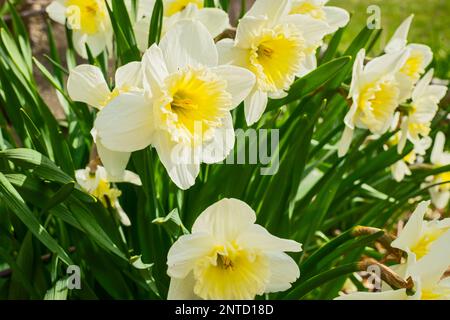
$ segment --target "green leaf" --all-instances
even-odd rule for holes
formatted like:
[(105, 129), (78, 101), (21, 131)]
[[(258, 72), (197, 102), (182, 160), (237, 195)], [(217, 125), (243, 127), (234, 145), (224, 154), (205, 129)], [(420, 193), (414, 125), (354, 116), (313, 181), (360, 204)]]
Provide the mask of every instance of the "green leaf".
[(67, 254), (49, 234), (29, 209), (20, 195), (2, 173), (0, 173), (0, 194), (7, 205), (27, 227), (35, 236), (41, 242), (51, 251), (59, 256), (65, 263), (69, 265), (73, 264), (71, 259)]
[(322, 65), (304, 77), (297, 80), (292, 86), (288, 92), (288, 96), (282, 99), (269, 101), (268, 110), (272, 110), (300, 99), (314, 92), (331, 80), (345, 68), (350, 64), (351, 58), (352, 57), (347, 56), (338, 58)]

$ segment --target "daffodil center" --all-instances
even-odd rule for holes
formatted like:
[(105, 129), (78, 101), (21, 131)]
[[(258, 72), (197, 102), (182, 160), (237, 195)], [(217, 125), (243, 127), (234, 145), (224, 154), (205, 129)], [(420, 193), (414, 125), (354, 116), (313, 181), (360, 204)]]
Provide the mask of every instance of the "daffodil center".
[(164, 15), (167, 17), (169, 17), (186, 9), (186, 8), (189, 4), (193, 4), (194, 5), (198, 8), (200, 9), (204, 7), (204, 1), (202, 0), (170, 0), (165, 2)]
[(270, 92), (277, 92), (281, 90), (287, 90), (295, 79), (295, 76), (300, 72), (302, 63), (306, 56), (311, 51), (305, 47), (305, 42), (299, 30), (292, 26), (279, 26), (272, 29), (264, 30), (259, 36), (255, 37), (254, 42), (249, 53), (249, 59), (250, 69), (256, 74), (259, 88), (263, 91)]
[[(121, 195), (121, 191), (115, 188), (111, 187), (111, 184), (107, 181), (103, 179), (100, 179), (97, 184), (95, 188), (96, 189), (89, 190), (89, 193), (93, 196), (97, 198), (105, 207), (109, 206), (114, 207), (115, 203), (117, 200)], [(94, 174), (89, 178), (95, 180), (95, 174)]]
[(231, 95), (227, 91), (227, 82), (219, 78), (216, 74), (205, 68), (188, 68), (170, 76), (166, 81), (167, 91), (163, 99), (170, 101), (163, 109), (163, 120), (174, 141), (178, 142), (193, 143), (201, 142), (207, 138), (208, 132), (223, 125), (223, 117), (230, 109), (232, 105)]
[(103, 1), (95, 0), (66, 0), (65, 4), (67, 9), (66, 10), (66, 15), (68, 24), (72, 29), (81, 31), (87, 34), (93, 34), (97, 33), (102, 30), (102, 25), (107, 18), (107, 11), (106, 6)]
[(391, 124), (390, 121), (395, 111), (399, 104), (400, 91), (395, 80), (389, 79), (382, 79), (382, 80), (366, 85), (361, 92), (358, 103), (358, 110), (360, 113), (360, 121), (373, 132), (376, 133), (384, 131)]
[(198, 261), (194, 269), (195, 284), (194, 291), (196, 295), (204, 299), (223, 300), (243, 300), (254, 299), (256, 295), (262, 295), (269, 280), (270, 275), (269, 266), (267, 258), (258, 252), (253, 250), (246, 250), (235, 243), (231, 242), (224, 245), (215, 247), (209, 256), (203, 258)]
[(420, 78), (421, 74), (425, 71), (423, 68), (424, 57), (422, 53), (415, 51), (413, 51), (402, 68), (401, 67), (400, 73), (401, 73), (407, 76), (413, 80), (416, 81)]
[(303, 14), (308, 15), (313, 18), (318, 20), (322, 20), (322, 21), (326, 20), (326, 15), (324, 11), (322, 6), (315, 5), (314, 3), (308, 1), (304, 1), (301, 3), (293, 6), (292, 10), (291, 10), (290, 14)]
[(448, 229), (442, 228), (443, 229), (439, 229), (426, 232), (419, 240), (411, 249), (412, 252), (416, 254), (417, 260), (419, 260), (428, 254), (430, 250), (431, 245), (443, 235)]

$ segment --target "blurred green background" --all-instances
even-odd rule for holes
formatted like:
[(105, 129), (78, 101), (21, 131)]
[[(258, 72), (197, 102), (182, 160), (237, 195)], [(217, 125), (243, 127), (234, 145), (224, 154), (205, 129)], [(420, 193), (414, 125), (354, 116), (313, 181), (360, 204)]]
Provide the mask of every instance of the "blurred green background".
[(450, 78), (450, 67), (449, 63), (450, 57), (450, 25), (449, 21), (450, 7), (450, 0), (331, 0), (328, 5), (338, 6), (347, 9), (352, 15), (351, 23), (348, 30), (344, 36), (344, 43), (349, 43), (365, 24), (370, 15), (366, 9), (371, 5), (376, 5), (380, 7), (381, 11), (381, 24), (384, 31), (380, 41), (375, 50), (381, 52), (387, 42), (401, 22), (411, 14), (415, 14), (409, 37), (410, 42), (427, 44), (433, 49), (436, 59), (437, 76), (444, 78)]

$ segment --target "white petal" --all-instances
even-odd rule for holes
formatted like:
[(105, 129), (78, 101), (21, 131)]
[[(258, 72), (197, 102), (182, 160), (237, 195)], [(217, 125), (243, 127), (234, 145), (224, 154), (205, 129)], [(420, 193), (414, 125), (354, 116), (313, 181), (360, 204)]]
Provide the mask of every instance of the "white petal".
[(345, 10), (341, 8), (335, 7), (327, 6), (323, 8), (323, 9), (326, 15), (326, 18), (327, 22), (330, 26), (333, 32), (347, 25), (350, 19), (350, 17), (349, 13)]
[(255, 38), (260, 34), (262, 29), (266, 26), (267, 22), (267, 18), (260, 17), (247, 16), (240, 20), (237, 30), (236, 34), (235, 43), (236, 47), (243, 49), (250, 49), (253, 43)]
[(394, 164), (391, 168), (392, 173), (394, 178), (397, 182), (400, 182), (404, 180), (405, 176), (409, 176), (412, 174), (411, 171), (408, 166), (404, 161), (398, 161), (398, 162)]
[(321, 44), (324, 37), (328, 34), (333, 33), (329, 25), (323, 21), (317, 20), (307, 15), (294, 14), (296, 15), (290, 15), (284, 20), (286, 24), (287, 23), (296, 25), (298, 29), (302, 32), (302, 34), (305, 39), (307, 47), (311, 47), (315, 48)]
[(218, 75), (222, 79), (227, 80), (227, 92), (232, 95), (232, 109), (233, 109), (239, 106), (241, 102), (243, 102), (245, 98), (247, 98), (254, 87), (256, 82), (256, 78), (254, 74), (246, 69), (240, 67), (225, 65), (223, 65), (212, 69), (212, 71)]
[(261, 118), (267, 106), (268, 100), (268, 94), (262, 91), (256, 90), (250, 94), (250, 96), (245, 99), (245, 113), (247, 124), (250, 126), (259, 121)]
[(100, 32), (96, 34), (87, 36), (86, 39), (86, 43), (89, 47), (93, 56), (95, 57), (102, 53), (105, 50), (111, 46), (112, 40), (112, 35), (110, 32), (104, 31), (106, 32)]
[(134, 25), (134, 31), (138, 48), (141, 52), (145, 52), (147, 50), (148, 46), (149, 39), (150, 21), (150, 17), (146, 18), (143, 18), (137, 21)]
[(195, 181), (200, 171), (200, 156), (188, 146), (178, 145), (171, 141), (167, 132), (155, 132), (153, 144), (157, 151), (160, 159), (172, 181), (182, 190), (186, 190), (195, 185)]
[(402, 289), (398, 290), (391, 290), (383, 292), (372, 293), (366, 292), (359, 292), (351, 294), (341, 296), (335, 299), (336, 300), (408, 300), (408, 296), (406, 292), (406, 289)]
[(254, 4), (248, 12), (247, 11), (246, 17), (250, 16), (253, 17), (259, 17), (264, 16), (268, 18), (272, 26), (277, 24), (280, 21), (284, 21), (284, 19), (289, 13), (291, 11), (292, 5), (290, 0), (279, 0), (275, 1), (271, 0), (257, 0)]
[(218, 65), (218, 53), (213, 39), (207, 29), (199, 22), (187, 20), (178, 22), (175, 27), (171, 28), (166, 34), (161, 41), (160, 46), (166, 61), (169, 72), (173, 73), (184, 67), (201, 65), (213, 67)]
[(393, 52), (400, 51), (406, 47), (408, 40), (408, 36), (411, 24), (414, 17), (414, 15), (411, 15), (404, 21), (396, 31), (388, 44), (385, 49), (385, 52)]
[(66, 7), (64, 6), (64, 2), (61, 0), (54, 0), (48, 7), (47, 5), (46, 11), (50, 18), (55, 21), (59, 23), (64, 25), (66, 21)]
[(349, 97), (353, 97), (359, 93), (359, 86), (361, 85), (361, 81), (360, 80), (363, 74), (364, 68), (364, 63), (366, 55), (365, 49), (361, 49), (358, 53), (355, 60), (353, 67), (352, 81), (351, 86), (349, 93)]
[(168, 300), (199, 300), (199, 297), (195, 295), (194, 291), (195, 283), (195, 278), (191, 272), (186, 278), (182, 279), (172, 278), (170, 284), (168, 295)]
[(441, 162), (444, 155), (444, 150), (446, 141), (446, 137), (444, 133), (440, 132), (438, 132), (435, 139), (434, 144), (434, 145), (431, 156), (431, 162), (434, 164), (439, 165)]
[(213, 8), (204, 8), (206, 9), (199, 10), (197, 14), (197, 18), (206, 28), (210, 33), (213, 38), (214, 38), (221, 34), (225, 30), (230, 27), (229, 18), (228, 14), (221, 9)]
[(131, 222), (128, 216), (121, 206), (119, 201), (117, 199), (115, 203), (115, 208), (119, 217), (119, 219), (120, 221), (123, 226), (129, 227), (131, 226)]
[(411, 216), (408, 222), (404, 228), (401, 232), (397, 239), (392, 242), (391, 246), (399, 249), (404, 251), (408, 251), (412, 247), (419, 241), (422, 234), (423, 223), (425, 214), (431, 202), (421, 202), (419, 205)]
[(149, 91), (156, 90), (163, 87), (165, 79), (169, 76), (162, 50), (155, 44), (150, 47), (145, 53), (143, 57), (142, 64), (144, 75), (144, 88)]
[(277, 253), (275, 254), (270, 254), (269, 257), (270, 268), (271, 274), (269, 282), (266, 288), (266, 293), (280, 292), (288, 290), (292, 285), (300, 276), (300, 271), (298, 266), (294, 260), (291, 257), (284, 253)]
[(342, 137), (339, 143), (338, 148), (338, 156), (341, 158), (345, 156), (348, 152), (350, 148), (353, 139), (354, 129), (351, 128), (345, 125), (345, 129)]
[(248, 66), (249, 62), (248, 57), (248, 50), (243, 49), (239, 48), (234, 45), (234, 41), (231, 39), (223, 39), (216, 44), (218, 50), (219, 58), (219, 65), (230, 64), (238, 66), (244, 67)]
[(72, 100), (86, 103), (97, 108), (101, 108), (110, 95), (110, 91), (108, 86), (100, 69), (91, 65), (79, 65), (70, 71), (67, 86), (68, 93)]
[(98, 134), (104, 146), (110, 150), (124, 152), (132, 152), (144, 149), (151, 144), (153, 131), (152, 112), (152, 105), (146, 96), (141, 93), (123, 93), (116, 98), (99, 113), (96, 120), (95, 125)]
[(308, 74), (313, 71), (317, 68), (317, 62), (316, 53), (314, 52), (311, 54), (306, 56), (306, 57), (302, 62), (302, 67), (301, 71), (297, 75), (298, 77), (302, 77)]
[(375, 74), (381, 76), (392, 74), (396, 74), (401, 68), (405, 63), (409, 56), (410, 51), (405, 49), (405, 50), (383, 55), (370, 61), (366, 66), (364, 70), (365, 73), (370, 73)]
[(450, 192), (446, 191), (441, 191), (436, 187), (437, 188), (432, 188), (430, 189), (430, 193), (432, 200), (433, 205), (438, 209), (442, 210), (446, 208), (450, 200)]
[(212, 138), (207, 142), (203, 145), (203, 149), (202, 160), (203, 163), (212, 164), (218, 163), (226, 159), (235, 146), (235, 133), (233, 124), (233, 120), (231, 114), (227, 114), (223, 120), (223, 126), (215, 130)]
[(127, 152), (120, 152), (112, 151), (104, 147), (100, 138), (96, 139), (97, 150), (100, 158), (110, 177), (109, 181), (114, 182), (120, 180), (124, 176), (125, 170), (131, 157), (131, 153)]
[(205, 233), (209, 234), (219, 241), (230, 241), (234, 240), (244, 231), (256, 222), (256, 215), (253, 209), (249, 207), (246, 203), (236, 199), (223, 199), (206, 209), (197, 219), (192, 228), (192, 233)]
[(142, 64), (139, 62), (132, 62), (117, 69), (115, 76), (116, 87), (119, 88), (143, 88), (143, 81)]
[(173, 278), (183, 279), (191, 272), (197, 260), (208, 255), (214, 247), (214, 242), (210, 235), (203, 233), (194, 233), (194, 234), (181, 236), (173, 245), (170, 249), (167, 257), (168, 275)]
[(247, 248), (253, 248), (268, 252), (299, 252), (303, 250), (301, 244), (295, 241), (279, 238), (270, 234), (264, 227), (255, 224), (246, 229), (237, 239), (236, 242)]

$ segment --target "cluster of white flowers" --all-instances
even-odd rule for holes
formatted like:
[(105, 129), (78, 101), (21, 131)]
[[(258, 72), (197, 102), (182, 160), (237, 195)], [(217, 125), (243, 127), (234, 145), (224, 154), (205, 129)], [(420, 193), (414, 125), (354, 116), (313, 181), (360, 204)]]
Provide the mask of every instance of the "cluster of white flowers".
[(422, 202), (412, 215), (397, 239), (392, 243), (392, 247), (399, 249), (406, 253), (407, 257), (405, 262), (392, 268), (399, 275), (405, 279), (411, 278), (413, 282), (413, 288), (394, 290), (386, 285), (381, 292), (374, 293), (362, 292), (342, 296), (337, 299), (342, 300), (450, 300), (450, 278), (444, 277), (450, 266), (450, 255), (448, 249), (448, 245), (450, 242), (450, 219), (428, 221), (424, 219), (426, 213), (431, 202)]
[[(98, 110), (92, 134), (104, 167), (77, 171), (77, 181), (86, 191), (117, 210), (120, 220), (125, 226), (131, 223), (117, 200), (121, 192), (112, 185), (116, 182), (127, 182), (140, 185), (139, 177), (125, 170), (133, 152), (153, 146), (171, 179), (182, 190), (188, 189), (194, 185), (202, 163), (211, 164), (222, 162), (234, 148), (235, 138), (231, 111), (243, 103), (247, 124), (251, 126), (260, 120), (270, 99), (283, 99), (296, 79), (305, 75), (317, 68), (316, 53), (324, 38), (349, 22), (349, 14), (343, 9), (326, 6), (327, 0), (258, 0), (239, 22), (234, 39), (215, 40), (230, 27), (228, 15), (218, 8), (204, 8), (204, 0), (163, 0), (164, 8), (161, 41), (148, 48), (149, 31), (156, 0), (141, 0), (132, 20), (138, 46), (143, 54), (141, 61), (132, 62), (117, 69), (112, 90), (100, 69), (91, 65), (80, 65), (70, 71), (67, 87), (72, 100), (85, 103)], [(172, 279), (169, 294), (172, 299), (200, 298), (205, 299), (252, 299), (265, 293), (287, 290), (300, 274), (297, 264), (284, 252), (300, 252), (302, 246), (294, 241), (276, 238), (256, 223), (256, 214), (242, 201), (225, 199), (212, 206), (199, 216), (190, 234), (179, 238), (168, 254), (168, 273)], [(407, 38), (413, 17), (409, 17), (400, 27), (385, 49), (385, 54), (366, 63), (366, 53), (361, 49), (355, 60), (349, 95), (352, 105), (345, 119), (345, 130), (337, 152), (343, 157), (348, 151), (356, 128), (365, 129), (378, 136), (400, 129), (391, 141), (402, 154), (408, 140), (414, 144), (414, 150), (391, 168), (394, 178), (399, 181), (411, 173), (410, 166), (431, 147), (430, 127), (440, 101), (446, 95), (447, 87), (432, 84), (433, 70), (425, 73), (432, 60), (433, 54), (428, 46), (408, 43)], [(393, 246), (408, 252), (407, 262), (398, 268), (401, 274), (414, 280), (416, 293), (410, 297), (406, 290), (389, 290), (369, 297), (392, 298), (449, 298), (449, 282), (439, 280), (450, 264), (446, 250), (450, 239), (450, 221), (423, 222), (428, 203), (422, 203)], [(87, 58), (87, 46), (94, 56), (112, 49), (113, 33), (106, 2), (102, 0), (56, 0), (47, 8), (50, 18), (72, 29), (75, 48), (82, 57)], [(431, 160), (436, 168), (450, 164), (450, 155), (444, 152), (445, 135), (438, 133)], [(435, 207), (444, 208), (450, 199), (450, 186), (433, 186), (430, 190)], [(427, 183), (433, 185), (450, 180), (447, 173), (428, 178)], [(365, 298), (367, 294), (356, 294), (349, 298)], [(125, 1), (126, 6), (131, 10), (131, 1)]]
[[(432, 145), (430, 134), (432, 122), (439, 110), (438, 104), (445, 97), (448, 87), (432, 83), (434, 73), (433, 69), (425, 73), (433, 58), (433, 53), (428, 46), (420, 44), (408, 44), (408, 36), (413, 16), (409, 16), (399, 27), (385, 49), (385, 54), (371, 60), (365, 65), (366, 56), (364, 49), (359, 52), (354, 65), (352, 81), (349, 96), (352, 100), (353, 104), (345, 119), (345, 130), (339, 145), (339, 155), (344, 156), (348, 151), (356, 128), (367, 129), (374, 135), (379, 136), (391, 131), (401, 130), (390, 141), (390, 145), (397, 145), (398, 151), (402, 153), (408, 140), (414, 145), (414, 149), (403, 159), (396, 163), (391, 168), (394, 179), (400, 182), (411, 173), (409, 166), (417, 163)], [(433, 203), (439, 208), (443, 208), (448, 204), (449, 196), (444, 204), (444, 195), (439, 196), (441, 190), (448, 191), (446, 186), (431, 189)], [(443, 166), (449, 163), (437, 160), (432, 162), (436, 166)], [(439, 144), (442, 152), (444, 145)], [(449, 180), (433, 180), (443, 182)]]

